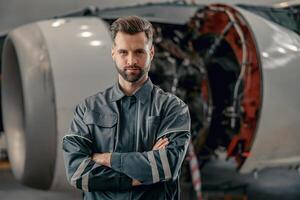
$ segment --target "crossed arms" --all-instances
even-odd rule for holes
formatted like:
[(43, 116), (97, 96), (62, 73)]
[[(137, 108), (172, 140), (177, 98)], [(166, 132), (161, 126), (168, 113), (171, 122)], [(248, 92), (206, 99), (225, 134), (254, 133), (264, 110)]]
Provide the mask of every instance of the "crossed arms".
[[(96, 153), (92, 151), (93, 147), (93, 143), (87, 126), (83, 121), (83, 117), (86, 107), (81, 105), (76, 107), (75, 114), (70, 129), (71, 133), (63, 138), (63, 148), (67, 177), (70, 184), (77, 188), (85, 191), (122, 190), (129, 190), (133, 187), (140, 185), (149, 185), (161, 182), (177, 179), (179, 170), (185, 156), (190, 137), (190, 120), (188, 110), (185, 104), (181, 105), (177, 102), (170, 105), (161, 121), (159, 129), (156, 143), (151, 151), (141, 152), (117, 153), (118, 152), (106, 153)], [(165, 137), (168, 139), (160, 139)]]
[[(111, 157), (112, 153), (94, 153), (92, 156), (92, 160), (101, 165), (111, 168)], [(152, 150), (160, 150), (165, 149), (165, 148), (168, 144), (169, 143), (168, 138), (160, 138), (153, 147)], [(137, 186), (142, 184), (141, 182), (135, 179), (133, 179), (132, 182), (132, 186)]]

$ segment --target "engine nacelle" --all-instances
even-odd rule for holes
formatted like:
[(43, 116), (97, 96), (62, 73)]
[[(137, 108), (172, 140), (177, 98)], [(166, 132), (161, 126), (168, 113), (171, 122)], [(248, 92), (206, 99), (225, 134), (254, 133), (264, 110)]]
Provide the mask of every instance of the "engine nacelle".
[(23, 26), (14, 30), (8, 34), (4, 47), (2, 69), (2, 94), (3, 118), (7, 140), (9, 157), (14, 175), (18, 180), (27, 185), (44, 189), (51, 188), (61, 188), (67, 186), (63, 164), (62, 151), (61, 146), (62, 138), (68, 131), (75, 106), (86, 97), (104, 89), (114, 83), (116, 79), (116, 72), (110, 55), (111, 39), (106, 23), (96, 18), (84, 18), (76, 19), (69, 18), (56, 20), (44, 21)]

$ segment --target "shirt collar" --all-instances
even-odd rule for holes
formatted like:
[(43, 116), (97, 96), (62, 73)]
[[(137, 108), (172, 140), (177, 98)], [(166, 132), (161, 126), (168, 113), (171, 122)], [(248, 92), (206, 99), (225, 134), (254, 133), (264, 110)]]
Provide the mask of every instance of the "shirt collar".
[(151, 93), (153, 88), (153, 84), (151, 80), (150, 79), (149, 77), (148, 79), (134, 94), (134, 96), (138, 99), (144, 104), (147, 100), (151, 98)]
[[(149, 77), (146, 82), (133, 94), (136, 98), (140, 100), (143, 104), (149, 99), (150, 99), (152, 90), (153, 88), (153, 84)], [(113, 86), (112, 92), (112, 96), (111, 100), (113, 101), (117, 101), (124, 97), (125, 95), (121, 89), (118, 82)]]

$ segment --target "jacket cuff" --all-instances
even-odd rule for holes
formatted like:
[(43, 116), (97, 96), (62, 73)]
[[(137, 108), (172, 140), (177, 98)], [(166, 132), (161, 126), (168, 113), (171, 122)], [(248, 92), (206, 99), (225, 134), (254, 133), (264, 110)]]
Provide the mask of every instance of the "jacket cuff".
[(113, 152), (111, 155), (111, 168), (116, 171), (121, 172), (122, 172), (122, 168), (121, 157), (121, 153), (119, 153)]
[(126, 176), (121, 176), (120, 178), (119, 187), (120, 185), (119, 189), (120, 191), (125, 190), (127, 190), (132, 189), (133, 185), (132, 187), (132, 179)]

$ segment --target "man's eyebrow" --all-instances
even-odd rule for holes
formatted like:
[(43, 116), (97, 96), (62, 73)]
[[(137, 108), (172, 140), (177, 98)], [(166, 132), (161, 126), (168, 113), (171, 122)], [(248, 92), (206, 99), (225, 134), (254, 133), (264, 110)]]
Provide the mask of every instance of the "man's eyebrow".
[(141, 48), (137, 49), (135, 49), (135, 52), (141, 51), (145, 51), (145, 49)]
[(125, 49), (118, 49), (117, 52), (127, 52), (127, 50)]

